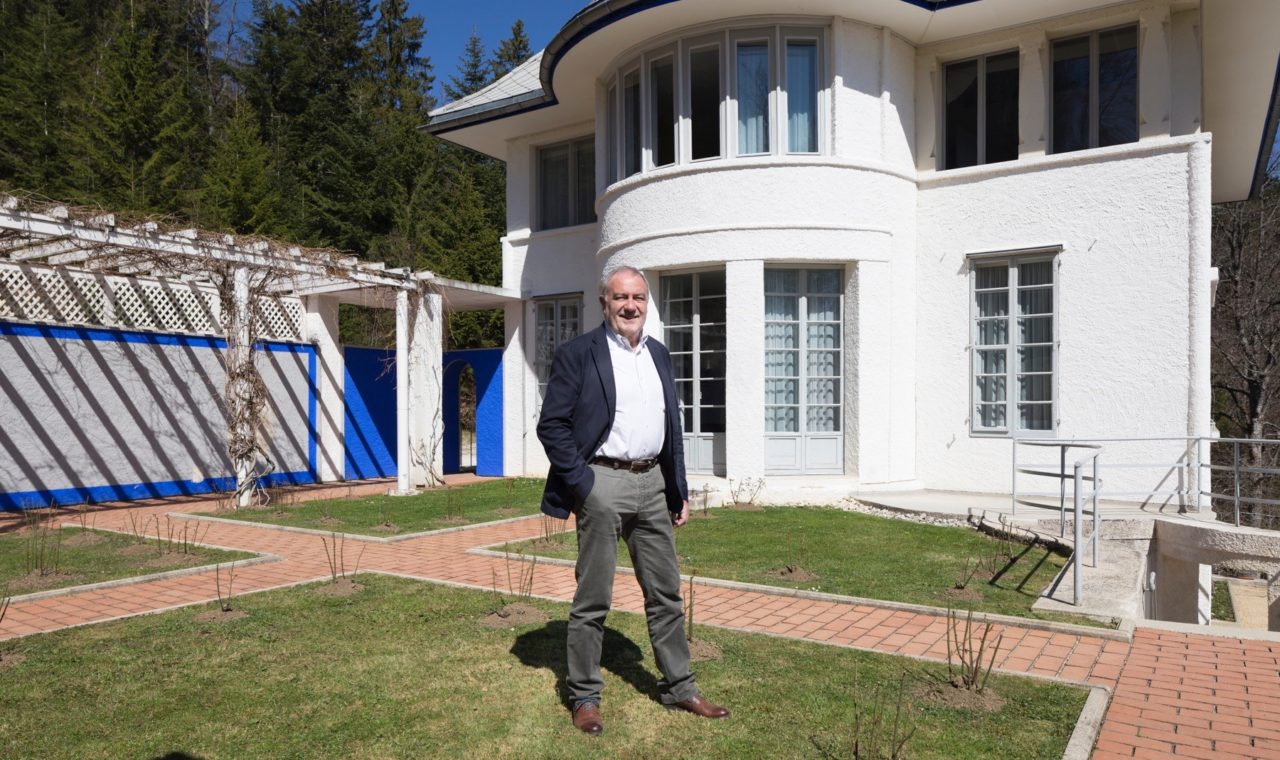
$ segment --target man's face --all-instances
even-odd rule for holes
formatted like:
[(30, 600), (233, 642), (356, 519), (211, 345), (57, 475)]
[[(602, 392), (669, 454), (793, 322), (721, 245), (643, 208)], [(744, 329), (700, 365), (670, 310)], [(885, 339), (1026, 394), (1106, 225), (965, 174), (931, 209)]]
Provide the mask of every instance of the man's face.
[(605, 295), (600, 298), (607, 323), (615, 332), (629, 341), (633, 346), (637, 344), (641, 336), (646, 317), (649, 293), (644, 279), (635, 273), (622, 271), (610, 277)]

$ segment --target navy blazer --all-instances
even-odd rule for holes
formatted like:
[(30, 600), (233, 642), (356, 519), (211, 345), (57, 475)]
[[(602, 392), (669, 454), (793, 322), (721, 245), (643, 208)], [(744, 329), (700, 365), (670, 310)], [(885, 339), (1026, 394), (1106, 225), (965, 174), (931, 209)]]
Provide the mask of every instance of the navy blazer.
[[(562, 345), (556, 351), (536, 431), (551, 463), (541, 506), (544, 513), (564, 520), (582, 505), (594, 486), (594, 474), (587, 464), (607, 438), (612, 426), (616, 405), (616, 390), (606, 328), (604, 324)], [(657, 368), (664, 394), (666, 425), (664, 445), (657, 459), (665, 480), (668, 510), (679, 513), (688, 494), (685, 470), (680, 412), (676, 397), (669, 349), (655, 339), (648, 338), (647, 348)]]

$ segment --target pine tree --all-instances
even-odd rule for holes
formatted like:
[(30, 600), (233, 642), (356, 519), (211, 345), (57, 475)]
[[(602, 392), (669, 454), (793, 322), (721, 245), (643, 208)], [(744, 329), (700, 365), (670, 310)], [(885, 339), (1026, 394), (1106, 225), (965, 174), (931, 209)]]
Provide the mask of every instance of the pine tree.
[(473, 29), (463, 53), (459, 60), (459, 69), (457, 74), (452, 76), (443, 86), (448, 99), (457, 100), (481, 89), (491, 82), (491, 67), (485, 60), (485, 52), (483, 43), (477, 31)]
[(31, 3), (12, 3), (4, 5), (3, 22), (7, 32), (0, 36), (0, 115), (0, 178), (14, 186), (40, 192), (52, 198), (66, 194), (64, 152), (68, 124), (67, 99), (77, 85), (80, 74), (76, 42), (79, 31), (62, 14), (53, 0), (39, 0)]
[(370, 46), (370, 75), (374, 85), (375, 101), (382, 108), (410, 114), (415, 118), (420, 118), (435, 105), (431, 91), (435, 79), (429, 58), (419, 56), (425, 35), (422, 17), (407, 17), (407, 0), (383, 0), (378, 5), (377, 18)]
[(278, 212), (279, 193), (272, 180), (271, 152), (259, 136), (257, 116), (246, 99), (235, 103), (232, 115), (215, 144), (202, 191), (201, 224), (244, 234), (262, 233), (268, 230)]
[(494, 57), (490, 65), (493, 79), (498, 79), (523, 63), (532, 55), (529, 39), (525, 31), (523, 21), (517, 18), (512, 27), (510, 37), (502, 41), (495, 52)]

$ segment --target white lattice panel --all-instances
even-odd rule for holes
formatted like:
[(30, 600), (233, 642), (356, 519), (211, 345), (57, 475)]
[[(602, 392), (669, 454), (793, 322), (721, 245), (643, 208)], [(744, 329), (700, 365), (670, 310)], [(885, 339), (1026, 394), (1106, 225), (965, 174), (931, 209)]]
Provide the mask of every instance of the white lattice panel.
[[(216, 335), (221, 335), (219, 296), (213, 290), (174, 280), (121, 277), (0, 263), (0, 319)], [(259, 338), (285, 341), (301, 341), (302, 306), (299, 299), (290, 297), (260, 298), (257, 310)]]

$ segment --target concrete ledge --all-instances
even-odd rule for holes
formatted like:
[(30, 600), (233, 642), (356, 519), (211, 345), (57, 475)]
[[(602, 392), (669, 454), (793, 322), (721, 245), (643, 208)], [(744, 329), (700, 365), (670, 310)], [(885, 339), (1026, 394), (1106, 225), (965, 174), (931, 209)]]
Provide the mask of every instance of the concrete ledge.
[(541, 516), (536, 514), (457, 526), (386, 537), (274, 524), (212, 516), (204, 513), (173, 513), (167, 516), (178, 519), (205, 521), (223, 524), (313, 535), (325, 537), (332, 536), (363, 541), (371, 543), (391, 544), (422, 537), (434, 536), (491, 526), (528, 520)]
[(1280, 643), (1280, 631), (1269, 631), (1231, 627), (1208, 626), (1189, 623), (1178, 623), (1149, 619), (1136, 622), (1135, 628), (1142, 628), (1169, 632), (1231, 639)]
[[(696, 575), (696, 579), (701, 585), (804, 599), (873, 607), (946, 617), (948, 609), (924, 605), (874, 599), (711, 578)], [(1132, 631), (1032, 619), (992, 613), (974, 612), (974, 621), (990, 622), (1014, 627), (1127, 642), (1132, 642)], [(528, 554), (518, 554), (493, 550), (491, 545), (469, 549), (467, 553), (491, 558), (536, 559), (539, 563), (571, 567), (575, 566), (575, 561)], [(634, 569), (626, 567), (617, 567), (616, 573), (634, 576)], [(681, 575), (682, 581), (687, 582), (695, 576)]]
[(1088, 698), (1069, 740), (1062, 760), (1088, 760), (1095, 744), (1109, 703), (1110, 695), (1104, 687), (1091, 687)]

